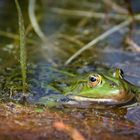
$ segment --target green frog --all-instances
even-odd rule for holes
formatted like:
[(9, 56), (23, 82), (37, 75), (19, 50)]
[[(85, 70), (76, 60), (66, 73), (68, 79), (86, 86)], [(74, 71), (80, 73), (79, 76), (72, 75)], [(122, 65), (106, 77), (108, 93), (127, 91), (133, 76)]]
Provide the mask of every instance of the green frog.
[[(87, 74), (79, 75), (75, 75), (64, 72), (53, 68), (54, 69), (48, 69), (47, 70), (48, 66), (44, 67), (40, 67), (44, 70), (39, 70), (39, 74), (36, 74), (36, 71), (33, 69), (35, 72), (30, 77), (28, 80), (29, 86), (29, 99), (31, 99), (31, 102), (37, 103), (46, 104), (46, 105), (51, 104), (53, 105), (58, 103), (63, 104), (95, 103), (109, 105), (118, 105), (127, 103), (132, 100), (136, 98), (139, 99), (140, 88), (130, 83), (124, 79), (124, 75), (122, 70), (118, 68), (116, 70), (112, 70), (112, 69), (108, 72), (101, 70), (97, 72), (92, 72)], [(18, 97), (20, 101), (20, 96), (22, 92), (22, 84), (20, 76), (18, 74), (18, 69), (16, 70), (12, 70), (7, 72), (7, 76), (3, 76), (7, 78), (1, 82), (1, 96), (7, 99), (10, 95), (10, 98), (17, 100)], [(55, 77), (61, 78), (61, 81), (57, 81)], [(37, 69), (38, 71), (38, 66)], [(11, 75), (13, 76), (8, 76)], [(37, 76), (39, 77), (34, 77)]]
[(124, 79), (124, 74), (122, 70), (118, 68), (113, 72), (103, 73), (95, 73), (95, 72), (81, 76), (78, 77), (78, 80), (72, 79), (69, 86), (64, 89), (64, 94), (70, 99), (77, 102), (89, 102), (103, 104), (114, 105), (118, 105), (127, 103), (131, 101), (136, 97), (137, 97), (138, 93), (140, 93), (140, 88), (132, 84)]

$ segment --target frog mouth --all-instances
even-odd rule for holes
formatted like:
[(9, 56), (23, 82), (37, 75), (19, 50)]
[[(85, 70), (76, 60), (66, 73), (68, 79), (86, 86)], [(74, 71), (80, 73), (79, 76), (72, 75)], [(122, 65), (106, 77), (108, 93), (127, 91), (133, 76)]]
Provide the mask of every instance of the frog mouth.
[(126, 104), (134, 99), (134, 95), (130, 94), (132, 95), (130, 95), (126, 98), (121, 100), (118, 100), (114, 98), (92, 98), (81, 96), (72, 95), (68, 95), (68, 98), (74, 101), (79, 102), (90, 102), (98, 104), (114, 105)]
[(106, 99), (102, 98), (104, 99), (91, 98), (80, 96), (73, 95), (69, 95), (68, 98), (69, 98), (76, 101), (83, 102), (84, 102), (88, 101), (101, 103), (101, 102), (105, 103), (106, 102), (117, 102), (117, 100), (111, 99)]

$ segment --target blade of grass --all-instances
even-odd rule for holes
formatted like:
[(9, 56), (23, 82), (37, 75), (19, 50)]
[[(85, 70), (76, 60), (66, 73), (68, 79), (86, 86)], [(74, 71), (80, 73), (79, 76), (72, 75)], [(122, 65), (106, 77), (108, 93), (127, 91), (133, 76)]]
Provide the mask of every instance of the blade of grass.
[(27, 83), (27, 64), (26, 60), (27, 62), (26, 55), (26, 50), (25, 41), (26, 43), (25, 38), (25, 30), (23, 17), (20, 6), (19, 5), (18, 0), (15, 0), (15, 2), (18, 14), (18, 18), (19, 30), (20, 46), (20, 59), (21, 71), (22, 75), (23, 89), (23, 93), (27, 92), (26, 91)]
[(46, 36), (41, 30), (38, 24), (35, 14), (35, 6), (36, 0), (29, 0), (29, 5), (28, 3), (29, 6), (28, 7), (29, 17), (33, 28), (36, 33), (44, 43), (45, 42), (47, 41), (47, 37)]

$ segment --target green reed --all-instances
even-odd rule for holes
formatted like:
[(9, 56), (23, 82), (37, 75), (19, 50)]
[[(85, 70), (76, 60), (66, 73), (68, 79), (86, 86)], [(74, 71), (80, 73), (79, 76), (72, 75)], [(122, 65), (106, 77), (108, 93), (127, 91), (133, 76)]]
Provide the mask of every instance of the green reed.
[(18, 2), (18, 0), (15, 0), (15, 2), (18, 14), (18, 18), (19, 30), (19, 34), (20, 42), (19, 40), (20, 45), (19, 43), (20, 51), (20, 61), (21, 69), (22, 77), (23, 89), (23, 93), (27, 92), (26, 91), (27, 83), (27, 64), (26, 51), (26, 47), (25, 32), (24, 21), (20, 6)]

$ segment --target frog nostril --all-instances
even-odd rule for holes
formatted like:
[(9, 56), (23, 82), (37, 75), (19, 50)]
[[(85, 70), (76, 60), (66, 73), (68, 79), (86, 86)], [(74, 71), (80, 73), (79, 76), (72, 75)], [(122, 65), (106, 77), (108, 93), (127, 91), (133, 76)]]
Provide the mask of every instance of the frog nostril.
[(110, 83), (111, 88), (112, 87), (116, 87), (117, 86), (116, 83)]

